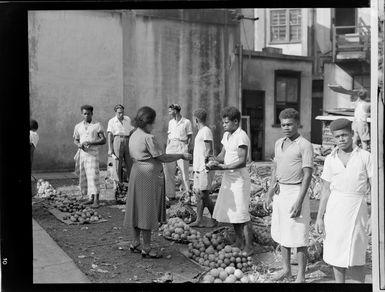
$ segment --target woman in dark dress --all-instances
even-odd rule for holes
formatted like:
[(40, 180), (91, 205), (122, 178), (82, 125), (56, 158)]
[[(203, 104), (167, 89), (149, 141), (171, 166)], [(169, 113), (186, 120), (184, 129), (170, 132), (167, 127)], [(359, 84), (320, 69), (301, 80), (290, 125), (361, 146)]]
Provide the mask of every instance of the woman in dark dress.
[[(190, 160), (192, 155), (188, 153), (180, 154), (165, 154), (156, 139), (151, 133), (154, 127), (156, 113), (151, 107), (142, 107), (138, 111), (136, 116), (132, 122), (133, 126), (137, 128), (133, 133), (130, 138), (129, 144), (130, 154), (133, 160), (133, 165), (131, 170), (127, 194), (125, 218), (123, 226), (129, 233), (133, 233), (134, 239), (130, 246), (131, 252), (140, 252), (143, 257), (148, 257), (157, 258), (162, 257), (161, 253), (151, 247), (151, 231), (157, 230), (159, 223), (166, 223), (166, 204), (164, 178), (162, 163), (172, 162), (181, 159)], [(140, 249), (140, 234), (142, 234), (143, 240), (143, 245)]]

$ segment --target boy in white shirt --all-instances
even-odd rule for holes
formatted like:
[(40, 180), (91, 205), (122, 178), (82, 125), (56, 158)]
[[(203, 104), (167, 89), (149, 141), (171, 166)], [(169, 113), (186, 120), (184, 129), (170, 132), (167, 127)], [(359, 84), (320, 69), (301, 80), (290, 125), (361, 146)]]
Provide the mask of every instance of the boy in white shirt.
[(215, 219), (211, 219), (211, 224), (205, 226), (202, 222), (204, 208), (207, 207), (211, 215), (213, 215), (214, 208), (214, 204), (209, 195), (209, 191), (211, 187), (212, 180), (215, 172), (206, 170), (205, 162), (213, 151), (213, 135), (211, 129), (206, 125), (207, 113), (204, 109), (197, 109), (194, 113), (194, 118), (195, 124), (198, 129), (198, 132), (195, 138), (194, 145), (193, 160), (194, 182), (194, 188), (196, 192), (197, 200), (197, 220), (189, 225), (191, 226), (200, 227), (214, 227), (216, 223)]
[(221, 186), (215, 206), (213, 214), (213, 218), (220, 222), (233, 224), (236, 237), (235, 245), (241, 249), (249, 256), (253, 254), (252, 239), (251, 220), (249, 212), (250, 194), (251, 185), (250, 176), (246, 166), (248, 150), (250, 146), (250, 141), (245, 131), (242, 130), (240, 126), (241, 116), (240, 112), (237, 108), (229, 106), (223, 110), (222, 117), (223, 127), (225, 131), (222, 141), (223, 147), (219, 155), (208, 163), (207, 167), (212, 170), (225, 170), (222, 180)]
[(30, 148), (31, 164), (32, 164), (34, 153), (35, 150), (39, 140), (39, 136), (37, 133), (38, 128), (38, 124), (36, 120), (32, 119), (30, 122)]
[(353, 144), (353, 134), (350, 120), (341, 118), (331, 122), (330, 129), (337, 143), (337, 147), (326, 157), (322, 174), (323, 184), (319, 208), (315, 227), (318, 232), (325, 234), (323, 254), (324, 261), (332, 266), (337, 283), (345, 283), (346, 269), (350, 270), (353, 280), (363, 283), (365, 279), (364, 267), (366, 262), (366, 254), (371, 228), (365, 196), (370, 187), (372, 174), (372, 162), (370, 153), (358, 147)]

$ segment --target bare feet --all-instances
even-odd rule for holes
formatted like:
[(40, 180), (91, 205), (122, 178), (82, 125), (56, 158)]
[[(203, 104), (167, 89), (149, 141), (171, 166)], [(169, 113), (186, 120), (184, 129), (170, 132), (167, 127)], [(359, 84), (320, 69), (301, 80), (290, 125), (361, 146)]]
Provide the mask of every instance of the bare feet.
[(294, 283), (306, 283), (305, 279), (301, 277), (302, 278), (299, 278), (297, 277)]
[(247, 253), (247, 256), (250, 256), (254, 254), (254, 252), (253, 248), (249, 247), (245, 248), (244, 247), (243, 252), (245, 252)]
[(244, 247), (244, 243), (242, 242), (243, 241), (237, 240), (230, 246), (235, 247), (236, 247), (242, 250)]
[(195, 222), (189, 224), (190, 227), (195, 227), (202, 228), (206, 226), (200, 221), (196, 220)]
[(292, 274), (291, 276), (291, 271), (286, 271), (284, 270), (280, 272), (273, 276), (271, 280), (274, 281), (281, 281), (286, 278), (291, 278)]
[(218, 224), (218, 223), (215, 219), (211, 219), (210, 221), (211, 222), (207, 224), (206, 227), (209, 228), (213, 228), (217, 226)]

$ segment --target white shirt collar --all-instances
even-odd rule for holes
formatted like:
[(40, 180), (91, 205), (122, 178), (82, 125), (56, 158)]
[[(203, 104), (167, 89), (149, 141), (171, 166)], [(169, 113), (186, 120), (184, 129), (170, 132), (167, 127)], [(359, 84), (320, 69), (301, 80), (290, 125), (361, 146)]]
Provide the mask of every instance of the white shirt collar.
[[(114, 122), (120, 122), (118, 118), (115, 116), (114, 118)], [(128, 119), (127, 118), (126, 116), (123, 116), (123, 121)]]
[[(332, 157), (336, 157), (338, 150), (339, 149), (337, 145), (332, 151), (330, 154)], [(351, 153), (352, 154), (359, 151), (360, 149), (360, 147), (356, 146), (355, 145)]]

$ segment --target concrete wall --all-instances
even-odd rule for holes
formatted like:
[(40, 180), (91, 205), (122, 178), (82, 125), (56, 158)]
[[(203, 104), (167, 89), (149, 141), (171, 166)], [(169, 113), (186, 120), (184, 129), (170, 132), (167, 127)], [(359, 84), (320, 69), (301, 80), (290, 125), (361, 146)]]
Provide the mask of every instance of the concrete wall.
[[(34, 169), (38, 170), (69, 169), (73, 168), (73, 157), (76, 151), (72, 138), (74, 125), (81, 120), (79, 108), (81, 104), (89, 103), (95, 106), (94, 119), (102, 122), (106, 128), (108, 119), (114, 115), (113, 106), (117, 103), (123, 103), (129, 116), (133, 118), (138, 108), (145, 105), (153, 107), (158, 114), (154, 133), (162, 143), (166, 142), (166, 134), (169, 118), (167, 112), (169, 103), (179, 103), (182, 107), (182, 114), (191, 120), (194, 109), (201, 107), (206, 108), (210, 113), (208, 122), (213, 129), (218, 151), (222, 132), (220, 113), (223, 107), (229, 105), (239, 106), (238, 73), (238, 59), (234, 49), (239, 41), (239, 27), (234, 23), (223, 24), (227, 17), (223, 11), (205, 10), (169, 10), (155, 11), (55, 11), (33, 12), (29, 14), (30, 75), (31, 85), (31, 116), (38, 120), (41, 139), (36, 152)], [(101, 150), (101, 165), (105, 165), (107, 158), (107, 145)]]
[(326, 110), (336, 108), (354, 108), (350, 100), (350, 96), (348, 95), (337, 93), (331, 90), (328, 86), (328, 84), (337, 84), (342, 86), (347, 89), (352, 89), (353, 84), (351, 75), (336, 64), (330, 63), (324, 63), (324, 90), (323, 109)]
[(274, 126), (274, 97), (275, 75), (275, 70), (292, 70), (301, 72), (300, 107), (300, 116), (302, 127), (300, 131), (304, 137), (310, 140), (311, 120), (311, 105), (312, 83), (312, 65), (311, 61), (306, 61), (295, 58), (283, 57), (263, 56), (252, 56), (252, 59), (244, 58), (243, 83), (243, 89), (256, 90), (260, 90), (265, 91), (265, 147), (265, 160), (269, 160), (274, 153), (274, 144), (277, 139), (283, 136), (280, 127)]
[[(182, 115), (191, 120), (193, 111), (199, 107), (205, 108), (209, 112), (208, 123), (214, 131), (215, 145), (218, 151), (222, 134), (221, 119), (220, 113), (223, 107), (229, 105), (238, 106), (237, 67), (237, 58), (234, 53), (234, 48), (237, 41), (237, 26), (226, 26), (215, 24), (187, 22), (171, 19), (151, 18), (128, 11), (125, 16), (126, 21), (133, 25), (124, 25), (124, 88), (125, 104), (129, 107), (129, 112), (132, 116), (140, 106), (149, 105), (155, 109), (158, 115), (158, 119), (154, 133), (162, 143), (166, 143), (166, 135), (169, 118), (167, 113), (169, 103), (179, 103), (182, 107)], [(186, 13), (183, 17), (187, 17)]]
[[(60, 169), (73, 167), (73, 157), (76, 151), (72, 136), (75, 124), (81, 120), (80, 106), (87, 103), (94, 106), (94, 119), (102, 122), (103, 126), (107, 128), (107, 121), (113, 114), (113, 105), (123, 101), (123, 91), (122, 34), (120, 14), (110, 12), (98, 11), (91, 12), (83, 11), (30, 11), (28, 16), (29, 26), (30, 96), (30, 105), (31, 117), (38, 121), (40, 141), (36, 150), (33, 168), (37, 170), (46, 169)], [(101, 148), (102, 157), (106, 156), (107, 146)]]

